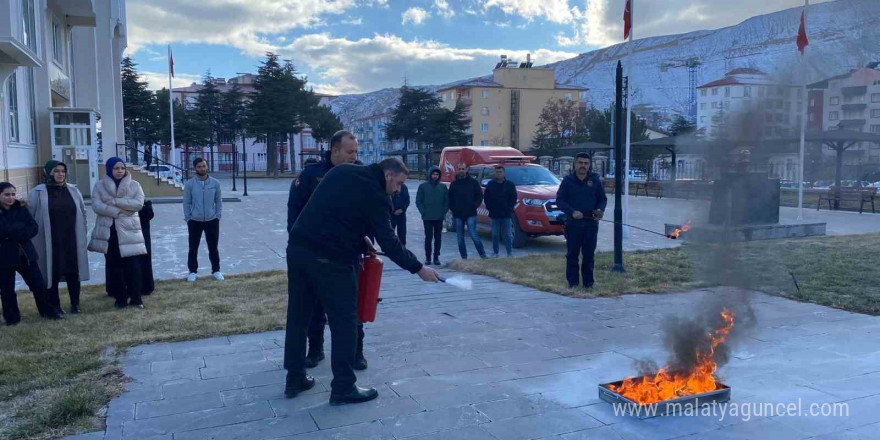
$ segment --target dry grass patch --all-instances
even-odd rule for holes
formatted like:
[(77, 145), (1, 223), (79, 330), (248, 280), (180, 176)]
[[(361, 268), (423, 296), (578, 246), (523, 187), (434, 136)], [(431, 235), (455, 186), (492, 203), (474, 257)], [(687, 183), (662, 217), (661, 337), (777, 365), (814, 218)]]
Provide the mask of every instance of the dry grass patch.
[[(38, 439), (55, 438), (81, 431), (97, 429), (95, 418), (101, 408), (122, 391), (123, 378), (114, 364), (115, 356), (103, 357), (108, 346), (123, 351), (133, 346), (152, 342), (189, 340), (215, 336), (259, 332), (282, 329), (286, 318), (286, 273), (276, 271), (228, 278), (224, 284), (203, 278), (194, 284), (177, 281), (158, 282), (155, 294), (145, 298), (146, 310), (128, 309), (120, 311), (113, 308), (113, 300), (107, 297), (103, 286), (83, 286), (82, 314), (54, 322), (40, 320), (29, 292), (19, 292), (23, 320), (18, 326), (0, 328), (0, 346), (3, 354), (0, 360), (0, 439)], [(67, 300), (62, 291), (62, 304)]]
[(710, 245), (687, 245), (674, 249), (662, 249), (625, 253), (624, 262), (628, 273), (620, 274), (609, 272), (614, 256), (607, 251), (596, 255), (596, 285), (590, 290), (568, 288), (565, 276), (565, 256), (560, 254), (527, 256), (511, 259), (469, 260), (454, 261), (453, 267), (464, 271), (491, 276), (502, 280), (568, 296), (581, 297), (608, 296), (636, 293), (655, 293), (717, 285), (733, 285), (762, 291), (795, 299), (866, 314), (880, 315), (880, 234), (873, 234), (748, 242), (728, 246)]

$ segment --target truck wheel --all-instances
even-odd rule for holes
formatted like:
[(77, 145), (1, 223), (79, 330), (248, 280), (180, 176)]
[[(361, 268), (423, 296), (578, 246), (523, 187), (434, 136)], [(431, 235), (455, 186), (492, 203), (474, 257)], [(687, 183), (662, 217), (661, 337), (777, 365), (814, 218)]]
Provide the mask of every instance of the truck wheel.
[(444, 216), (443, 225), (448, 232), (456, 232), (455, 223), (453, 218), (451, 212), (447, 212), (445, 218)]
[(519, 223), (519, 220), (514, 216), (512, 220), (514, 232), (513, 235), (513, 247), (518, 249), (519, 248), (525, 247), (528, 241), (528, 236), (522, 229)]

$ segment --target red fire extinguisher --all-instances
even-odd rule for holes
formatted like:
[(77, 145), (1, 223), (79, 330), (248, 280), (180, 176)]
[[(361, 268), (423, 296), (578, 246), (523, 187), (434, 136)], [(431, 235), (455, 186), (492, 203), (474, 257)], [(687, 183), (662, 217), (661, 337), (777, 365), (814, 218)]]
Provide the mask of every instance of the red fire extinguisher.
[(382, 273), (384, 262), (374, 254), (369, 254), (364, 257), (363, 266), (358, 278), (358, 317), (361, 322), (374, 322), (376, 316), (380, 290)]

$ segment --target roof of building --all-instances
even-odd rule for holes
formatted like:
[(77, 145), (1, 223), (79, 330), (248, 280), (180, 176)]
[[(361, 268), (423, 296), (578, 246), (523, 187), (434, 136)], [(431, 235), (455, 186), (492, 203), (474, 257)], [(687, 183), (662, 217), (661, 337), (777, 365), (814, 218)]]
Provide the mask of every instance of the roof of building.
[(737, 68), (728, 72), (727, 75), (746, 74), (758, 74), (762, 75), (765, 73), (761, 71), (753, 68)]

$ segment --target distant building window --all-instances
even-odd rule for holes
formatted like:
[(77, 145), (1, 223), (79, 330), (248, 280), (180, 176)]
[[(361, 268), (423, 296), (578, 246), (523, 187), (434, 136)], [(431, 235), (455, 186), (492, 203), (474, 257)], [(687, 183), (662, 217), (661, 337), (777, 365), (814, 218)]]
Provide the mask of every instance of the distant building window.
[(572, 93), (566, 93), (565, 96), (565, 100), (570, 101), (574, 98), (573, 97)]
[(480, 146), (489, 146), (489, 141), (487, 140), (484, 140), (480, 141)]
[(765, 121), (769, 122), (773, 122), (774, 119), (773, 114), (774, 113), (766, 113), (765, 116)]
[(8, 133), (10, 141), (19, 142), (19, 125), (17, 85), (16, 73), (14, 70), (7, 81), (8, 121), (9, 128)]
[(760, 97), (764, 97), (766, 93), (765, 92), (765, 87), (761, 86), (759, 86), (758, 91), (758, 96)]
[(870, 132), (876, 134), (880, 134), (880, 125), (871, 125), (870, 128)]
[(716, 88), (712, 88), (712, 95), (715, 96), (718, 94), (718, 89)]
[(730, 109), (730, 101), (725, 101), (724, 104), (725, 109)]
[(703, 97), (707, 96), (707, 90), (705, 89), (701, 89), (700, 92), (700, 96), (704, 96)]
[(839, 105), (840, 103), (840, 98), (838, 97), (831, 97), (829, 100), (829, 104), (832, 105)]
[(765, 136), (772, 136), (773, 134), (773, 127), (768, 127), (770, 126), (766, 127), (765, 128)]
[(880, 109), (872, 109), (871, 112), (871, 117), (874, 118), (880, 118)]
[(37, 41), (36, 24), (34, 0), (21, 0), (21, 11), (23, 23), (23, 27), (22, 32), (23, 40), (28, 47), (35, 52), (37, 51), (37, 46), (36, 39)]
[(490, 112), (489, 108), (487, 107), (482, 107), (481, 111), (481, 115), (484, 116), (489, 116)]
[(730, 97), (730, 87), (728, 86), (729, 87), (725, 87), (725, 97)]
[(776, 109), (782, 109), (783, 107), (783, 101), (779, 100), (777, 100), (775, 101), (776, 105)]
[(489, 92), (484, 90), (484, 91), (481, 92), (481, 98), (484, 99), (488, 99), (489, 97)]
[(786, 111), (790, 111), (791, 109), (791, 101), (784, 101), (784, 108)]
[(880, 102), (880, 93), (872, 93), (871, 97), (871, 101), (872, 103), (876, 103)]
[(489, 130), (489, 124), (487, 123), (482, 123), (480, 126), (480, 131), (483, 132), (488, 132)]
[(803, 89), (801, 88), (797, 88), (797, 97), (798, 99), (802, 99), (803, 97)]
[(588, 92), (586, 91), (580, 91), (578, 95), (579, 97), (579, 101), (586, 101), (588, 98)]
[(704, 102), (700, 104), (700, 108), (701, 110), (705, 110), (707, 105), (708, 104)]
[(839, 120), (839, 112), (835, 111), (833, 111), (829, 113), (829, 121), (835, 121)]
[(747, 86), (746, 85), (743, 89), (743, 96), (747, 98), (751, 97), (751, 87)]
[(55, 21), (52, 22), (53, 38), (53, 56), (54, 60), (60, 64), (63, 64), (64, 60), (64, 32), (63, 28)]
[(700, 119), (700, 123), (705, 123), (706, 121), (706, 116), (701, 116)]

